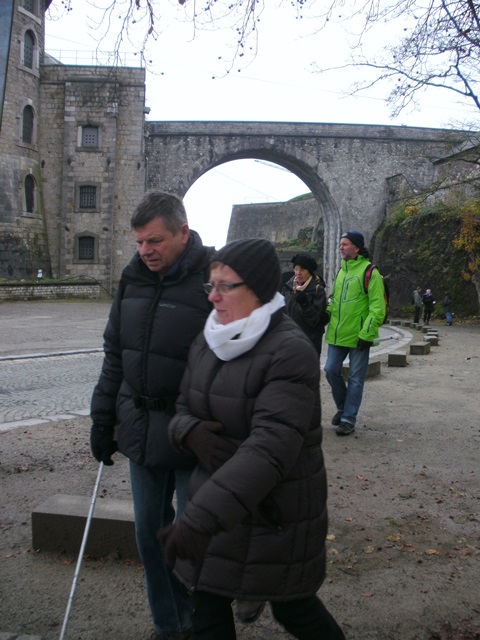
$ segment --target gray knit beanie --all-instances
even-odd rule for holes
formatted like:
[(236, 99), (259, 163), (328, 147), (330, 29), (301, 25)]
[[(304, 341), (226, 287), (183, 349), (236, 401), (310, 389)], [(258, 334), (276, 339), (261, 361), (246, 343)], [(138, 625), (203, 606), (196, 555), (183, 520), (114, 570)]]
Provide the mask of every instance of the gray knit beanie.
[(264, 239), (247, 239), (229, 242), (214, 255), (212, 262), (219, 262), (232, 268), (255, 294), (262, 304), (269, 302), (278, 290), (281, 277), (280, 263), (273, 244), (269, 241)]

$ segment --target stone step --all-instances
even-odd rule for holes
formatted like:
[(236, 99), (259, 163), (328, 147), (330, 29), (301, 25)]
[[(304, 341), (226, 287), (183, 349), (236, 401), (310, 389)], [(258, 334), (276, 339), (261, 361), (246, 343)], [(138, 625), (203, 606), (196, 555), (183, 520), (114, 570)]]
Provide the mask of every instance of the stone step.
[(410, 345), (410, 355), (425, 355), (429, 353), (430, 353), (431, 347), (430, 343), (423, 341), (425, 342), (420, 342), (414, 343)]
[[(81, 546), (92, 497), (60, 494), (50, 497), (32, 512), (32, 546), (36, 550), (78, 555)], [(84, 554), (94, 557), (100, 557), (113, 554), (125, 559), (139, 560), (136, 546), (133, 507), (133, 502), (109, 498), (105, 499), (97, 497)]]
[(424, 336), (424, 341), (427, 342), (432, 346), (438, 346), (439, 344), (439, 339), (437, 335), (433, 335), (427, 334), (428, 335)]
[(403, 367), (407, 365), (407, 355), (406, 351), (396, 351), (388, 354), (388, 367)]

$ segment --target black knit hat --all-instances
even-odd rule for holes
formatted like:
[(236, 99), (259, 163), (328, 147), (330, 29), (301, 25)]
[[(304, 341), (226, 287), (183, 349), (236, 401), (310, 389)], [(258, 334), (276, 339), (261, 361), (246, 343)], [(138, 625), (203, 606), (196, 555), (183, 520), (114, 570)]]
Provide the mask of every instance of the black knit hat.
[(318, 269), (318, 265), (314, 258), (307, 253), (297, 253), (291, 260), (293, 266), (298, 265), (304, 269), (306, 269), (313, 275), (316, 270)]
[(279, 260), (274, 247), (270, 241), (263, 239), (247, 239), (230, 242), (218, 251), (214, 256), (212, 262), (219, 262), (232, 268), (255, 294), (262, 304), (269, 302), (278, 290), (281, 276), (281, 270)]
[(364, 237), (362, 233), (356, 230), (351, 230), (342, 234), (341, 238), (346, 238), (357, 247), (362, 250), (365, 246)]

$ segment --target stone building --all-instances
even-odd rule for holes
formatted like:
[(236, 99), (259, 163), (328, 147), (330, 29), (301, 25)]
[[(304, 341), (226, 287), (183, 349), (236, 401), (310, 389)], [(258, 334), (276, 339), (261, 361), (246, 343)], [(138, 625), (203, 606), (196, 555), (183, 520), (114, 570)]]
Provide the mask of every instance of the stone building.
[(2, 0), (0, 9), (0, 277), (16, 279), (36, 277), (40, 268), (44, 277), (64, 278), (84, 277), (96, 279), (111, 290), (133, 249), (129, 221), (132, 210), (145, 189), (144, 134), (145, 106), (145, 73), (143, 68), (64, 65), (46, 55), (44, 50), (45, 14), (51, 0)]

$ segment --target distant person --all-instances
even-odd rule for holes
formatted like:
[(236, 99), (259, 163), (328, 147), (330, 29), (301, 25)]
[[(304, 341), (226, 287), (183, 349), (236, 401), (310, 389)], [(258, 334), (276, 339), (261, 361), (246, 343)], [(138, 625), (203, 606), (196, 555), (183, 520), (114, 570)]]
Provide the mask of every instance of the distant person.
[(291, 260), (294, 267), (294, 274), (285, 284), (282, 291), (285, 297), (286, 312), (301, 328), (310, 339), (319, 355), (321, 354), (323, 333), (329, 318), (325, 311), (327, 303), (324, 279), (316, 273), (318, 265), (315, 259), (307, 253), (298, 253)]
[[(280, 265), (273, 245), (265, 239), (235, 240), (218, 251), (211, 266), (210, 280), (205, 289), (214, 308), (204, 329), (193, 344), (177, 405), (177, 412), (168, 429), (174, 446), (182, 453), (199, 458), (189, 486), (189, 500), (181, 517), (160, 536), (166, 537), (165, 556), (186, 588), (193, 590), (193, 640), (236, 640), (232, 602), (240, 593), (243, 600), (269, 601), (274, 618), (293, 636), (302, 640), (344, 640), (343, 632), (316, 594), (325, 577), (327, 518), (327, 481), (321, 446), (320, 401), (318, 355), (304, 332), (284, 312), (284, 298), (278, 291)], [(211, 456), (213, 440), (219, 442), (216, 455)]]
[(421, 312), (423, 304), (421, 292), (421, 288), (417, 287), (412, 296), (413, 300), (414, 310), (414, 318), (413, 323), (419, 324), (420, 320)]
[(203, 290), (212, 253), (202, 242), (198, 234), (189, 228), (183, 201), (176, 196), (158, 191), (145, 193), (132, 215), (131, 225), (138, 250), (123, 271), (104, 334), (104, 360), (101, 374), (93, 394), (91, 405), (91, 448), (95, 458), (107, 465), (113, 464), (112, 456), (118, 448), (130, 461), (130, 475), (138, 551), (144, 568), (147, 594), (154, 626), (150, 640), (188, 640), (191, 636), (191, 598), (165, 562), (163, 544), (156, 538), (158, 529), (171, 523), (175, 517), (173, 498), (176, 490), (177, 517), (184, 507), (193, 460), (174, 451), (168, 439), (168, 425), (175, 412), (175, 403), (191, 344), (203, 327), (211, 309)]
[[(386, 311), (383, 278), (376, 267), (372, 272), (367, 293), (364, 288), (364, 274), (370, 263), (368, 250), (365, 246), (363, 234), (355, 229), (342, 234), (340, 242), (341, 267), (335, 278), (331, 300), (327, 308), (330, 319), (326, 333), (326, 341), (328, 345), (327, 360), (324, 368), (327, 380), (330, 384), (337, 411), (332, 420), (338, 436), (346, 436), (352, 433), (355, 429), (357, 415), (362, 399), (364, 383), (368, 366), (370, 349), (379, 334), (379, 327), (383, 323)], [(349, 371), (347, 384), (343, 378), (342, 367), (347, 355), (349, 359)]]
[(443, 307), (446, 320), (446, 325), (448, 326), (452, 326), (453, 324), (453, 319), (451, 309), (451, 305), (452, 301), (449, 293), (445, 291), (445, 294), (443, 302)]
[(436, 302), (430, 289), (426, 289), (426, 291), (422, 298), (423, 308), (424, 308), (423, 317), (423, 321), (425, 325), (428, 325), (436, 303)]

